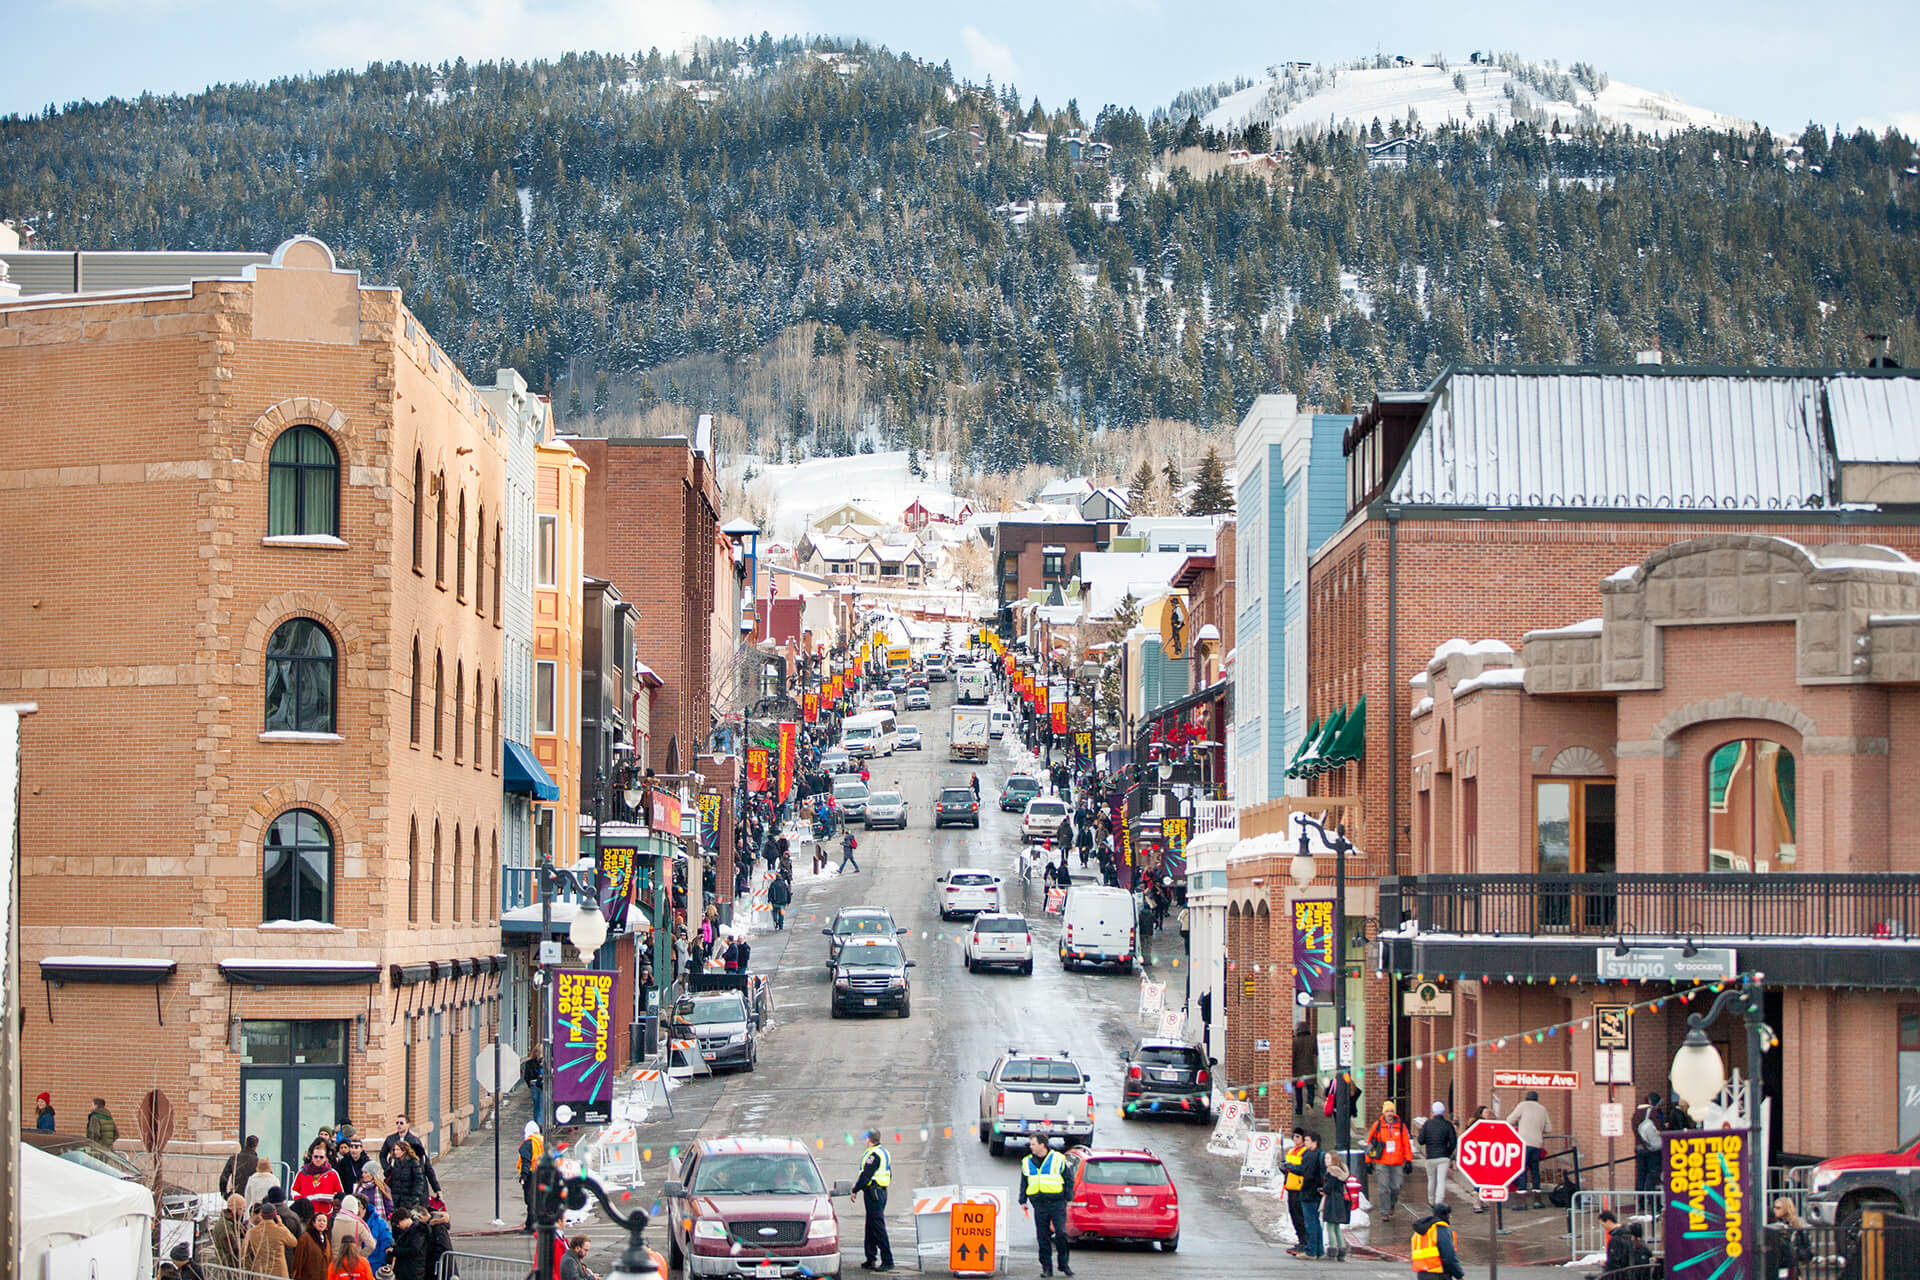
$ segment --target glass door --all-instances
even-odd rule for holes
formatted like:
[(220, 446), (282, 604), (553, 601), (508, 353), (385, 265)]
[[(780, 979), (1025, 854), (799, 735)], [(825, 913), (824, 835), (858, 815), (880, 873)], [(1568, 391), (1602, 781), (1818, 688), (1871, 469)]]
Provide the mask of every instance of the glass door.
[[(1535, 787), (1536, 871), (1540, 876), (1613, 875), (1617, 868), (1615, 783), (1612, 779), (1537, 781)], [(1597, 892), (1576, 892), (1571, 881), (1543, 882), (1538, 889), (1538, 923), (1542, 929), (1610, 933), (1617, 917), (1617, 893), (1610, 888)]]
[(302, 1163), (304, 1148), (321, 1129), (347, 1120), (347, 1023), (342, 1020), (278, 1021), (243, 1021), (241, 1058), (242, 1132), (259, 1136), (261, 1158), (297, 1168)]

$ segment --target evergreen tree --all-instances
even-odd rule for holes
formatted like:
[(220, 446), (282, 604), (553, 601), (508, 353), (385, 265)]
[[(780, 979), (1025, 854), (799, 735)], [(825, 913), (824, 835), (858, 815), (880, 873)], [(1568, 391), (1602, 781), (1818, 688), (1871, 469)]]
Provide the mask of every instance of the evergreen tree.
[(1186, 485), (1177, 457), (1169, 456), (1161, 471), (1166, 486), (1169, 509), (1177, 509), (1181, 489)]
[(1151, 514), (1148, 510), (1156, 480), (1155, 474), (1150, 462), (1143, 459), (1129, 482), (1128, 496), (1130, 512), (1135, 515)]
[(1209, 448), (1200, 465), (1187, 508), (1187, 515), (1230, 514), (1234, 508), (1234, 500), (1226, 482), (1223, 464), (1216, 447)]

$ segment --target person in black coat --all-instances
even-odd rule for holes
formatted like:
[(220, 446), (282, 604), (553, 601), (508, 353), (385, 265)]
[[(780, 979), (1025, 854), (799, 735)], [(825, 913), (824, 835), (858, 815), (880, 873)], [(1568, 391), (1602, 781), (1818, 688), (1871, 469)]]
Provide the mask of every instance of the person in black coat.
[(1324, 1256), (1338, 1260), (1344, 1260), (1347, 1252), (1343, 1231), (1352, 1218), (1347, 1185), (1349, 1170), (1337, 1155), (1326, 1156), (1321, 1191), (1320, 1218), (1324, 1228), (1323, 1235)]
[(428, 1280), (428, 1256), (431, 1240), (430, 1214), (424, 1202), (398, 1209), (391, 1224), (394, 1240), (391, 1258), (395, 1280)]
[(430, 1188), (429, 1167), (408, 1142), (396, 1145), (393, 1161), (387, 1170), (389, 1194), (395, 1205), (425, 1204), (429, 1197)]

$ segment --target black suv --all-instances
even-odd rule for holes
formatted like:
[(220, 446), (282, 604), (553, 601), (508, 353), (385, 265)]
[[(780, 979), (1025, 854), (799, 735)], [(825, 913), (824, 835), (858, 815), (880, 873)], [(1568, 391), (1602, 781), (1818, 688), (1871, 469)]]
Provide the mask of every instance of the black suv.
[(1151, 1114), (1189, 1116), (1207, 1120), (1211, 1112), (1210, 1060), (1196, 1047), (1174, 1039), (1141, 1039), (1128, 1054), (1124, 1064), (1123, 1113), (1129, 1119)]
[(978, 800), (970, 786), (942, 788), (934, 807), (934, 827), (937, 829), (949, 824), (966, 825), (978, 830), (980, 824)]
[(672, 1024), (676, 1038), (695, 1040), (702, 1059), (711, 1069), (736, 1068), (752, 1071), (757, 1063), (756, 1020), (744, 994), (737, 991), (707, 991), (694, 994), (676, 1003), (673, 1009)]
[(837, 960), (828, 961), (832, 974), (831, 1017), (840, 1018), (851, 1012), (893, 1011), (902, 1019), (911, 1015), (911, 993), (907, 970), (914, 967), (914, 962), (906, 958), (896, 938), (857, 937), (849, 939), (839, 952)]

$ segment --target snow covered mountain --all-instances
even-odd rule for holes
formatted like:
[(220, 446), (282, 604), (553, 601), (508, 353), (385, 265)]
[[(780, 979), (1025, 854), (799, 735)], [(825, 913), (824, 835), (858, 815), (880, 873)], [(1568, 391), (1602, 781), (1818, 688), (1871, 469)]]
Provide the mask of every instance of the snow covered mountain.
[(1269, 125), (1275, 139), (1335, 131), (1350, 123), (1366, 129), (1376, 118), (1384, 125), (1412, 117), (1427, 129), (1447, 122), (1474, 128), (1488, 120), (1501, 129), (1521, 120), (1545, 129), (1557, 120), (1563, 128), (1581, 126), (1618, 127), (1660, 137), (1693, 127), (1739, 131), (1754, 128), (1754, 123), (1685, 103), (1673, 95), (1617, 82), (1584, 63), (1564, 71), (1555, 64), (1528, 62), (1510, 55), (1475, 54), (1470, 60), (1382, 58), (1341, 66), (1293, 62), (1271, 67), (1260, 82), (1224, 96), (1202, 117), (1202, 126), (1224, 132), (1241, 131), (1251, 124)]

